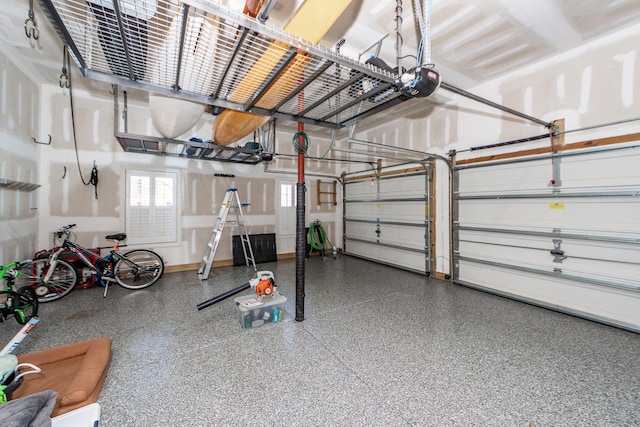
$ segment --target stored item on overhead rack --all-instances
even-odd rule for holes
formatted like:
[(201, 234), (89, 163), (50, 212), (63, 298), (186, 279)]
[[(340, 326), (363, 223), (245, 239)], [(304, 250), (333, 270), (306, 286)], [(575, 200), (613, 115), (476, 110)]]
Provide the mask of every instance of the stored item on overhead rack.
[[(163, 137), (172, 139), (184, 134), (195, 126), (205, 112), (205, 106), (200, 103), (162, 95), (150, 93), (148, 103), (153, 125), (160, 133)], [(196, 142), (203, 142), (202, 138), (195, 138)], [(191, 141), (195, 141), (192, 137)]]
[[(318, 44), (352, 2), (352, 0), (334, 0), (329, 4), (324, 0), (305, 0), (284, 27), (283, 31), (314, 44)], [(275, 41), (261, 57), (257, 59), (250, 69), (246, 71), (238, 85), (228, 96), (227, 101), (244, 103), (248, 101), (245, 94), (250, 93), (255, 93), (270, 74), (284, 59), (288, 53)], [(226, 109), (218, 115), (214, 124), (213, 139), (216, 144), (225, 146), (237, 141), (254, 131), (267, 122), (270, 118), (245, 112)], [(298, 81), (303, 76), (305, 67), (309, 61), (309, 56), (296, 53), (282, 73), (255, 102), (257, 107), (265, 109), (272, 109), (281, 102), (289, 91), (290, 82)]]
[[(349, 89), (349, 96), (356, 98), (374, 90), (381, 84), (381, 82), (365, 77), (352, 84)], [(375, 56), (373, 56), (365, 61), (365, 64), (371, 65), (389, 73), (398, 74), (397, 67), (394, 68), (389, 65), (382, 59)], [(392, 86), (387, 89), (368, 98), (369, 102), (377, 103), (386, 100), (392, 95), (397, 92), (397, 88)], [(352, 78), (357, 75), (357, 71), (351, 69), (350, 74)]]
[(414, 97), (427, 97), (433, 94), (438, 89), (441, 81), (439, 73), (432, 68), (424, 67), (417, 67), (406, 72), (401, 76), (398, 83), (402, 91), (408, 95)]
[(245, 143), (244, 148), (250, 150), (259, 150), (261, 147), (259, 143), (254, 141), (250, 141), (250, 142)]

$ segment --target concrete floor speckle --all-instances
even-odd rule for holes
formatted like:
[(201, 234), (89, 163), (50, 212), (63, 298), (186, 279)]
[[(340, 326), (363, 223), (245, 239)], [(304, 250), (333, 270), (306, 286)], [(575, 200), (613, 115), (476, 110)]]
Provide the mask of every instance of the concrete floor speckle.
[[(295, 323), (295, 260), (287, 260), (258, 267), (274, 272), (279, 292), (288, 298), (283, 322), (248, 330), (241, 327), (233, 297), (199, 312), (195, 305), (250, 279), (254, 272), (244, 267), (214, 268), (208, 281), (200, 282), (194, 271), (166, 274), (159, 282), (146, 290), (132, 291), (113, 286), (104, 300), (101, 287), (75, 290), (63, 299), (40, 306), (41, 322), (15, 351), (19, 354), (101, 336), (113, 338), (113, 359), (100, 398), (102, 426), (470, 426), (640, 426), (640, 335), (350, 257), (323, 260), (317, 256), (306, 260), (306, 320)], [(12, 321), (0, 326), (0, 342), (7, 342), (20, 327)]]

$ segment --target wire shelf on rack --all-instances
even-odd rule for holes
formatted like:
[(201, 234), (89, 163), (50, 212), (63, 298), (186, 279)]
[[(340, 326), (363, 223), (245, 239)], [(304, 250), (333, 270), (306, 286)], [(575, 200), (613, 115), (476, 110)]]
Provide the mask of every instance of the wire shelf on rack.
[(190, 0), (177, 3), (151, 0), (116, 0), (108, 3), (97, 0), (37, 0), (85, 77), (101, 81), (230, 109), (332, 128), (347, 126), (406, 100), (406, 96), (396, 90), (396, 75), (368, 64), (363, 64), (263, 24), (256, 20), (215, 3), (202, 0)]
[(124, 151), (129, 152), (151, 154), (157, 155), (226, 162), (250, 164), (254, 165), (262, 161), (261, 149), (253, 150), (240, 147), (222, 146), (206, 142), (184, 141), (172, 139), (126, 133), (119, 132), (114, 135), (122, 147)]
[(42, 185), (19, 181), (2, 178), (0, 178), (0, 188), (4, 188), (9, 189), (23, 191), (32, 191), (40, 187)]

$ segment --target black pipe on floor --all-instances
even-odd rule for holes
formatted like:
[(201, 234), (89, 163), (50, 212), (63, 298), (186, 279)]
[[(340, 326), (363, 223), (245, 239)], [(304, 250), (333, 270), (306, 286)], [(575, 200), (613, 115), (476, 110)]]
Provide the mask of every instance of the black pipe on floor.
[(197, 310), (201, 310), (210, 306), (225, 299), (243, 291), (250, 288), (251, 286), (249, 282), (247, 282), (237, 287), (223, 293), (212, 298), (197, 305)]

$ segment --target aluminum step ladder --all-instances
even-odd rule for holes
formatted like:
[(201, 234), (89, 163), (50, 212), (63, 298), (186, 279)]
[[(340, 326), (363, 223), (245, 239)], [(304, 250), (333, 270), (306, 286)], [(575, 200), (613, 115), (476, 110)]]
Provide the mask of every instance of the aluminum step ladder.
[[(232, 224), (237, 224), (239, 227), (241, 244), (245, 260), (247, 266), (252, 265), (255, 272), (257, 272), (252, 248), (245, 224), (242, 210), (242, 206), (247, 206), (249, 205), (240, 203), (239, 196), (236, 188), (229, 188), (226, 192), (225, 197), (214, 226), (212, 234), (202, 259), (198, 274), (200, 280), (207, 280), (210, 272), (217, 248), (221, 239), (224, 228), (227, 223)], [(235, 221), (226, 221), (230, 211), (233, 211), (236, 217)]]

